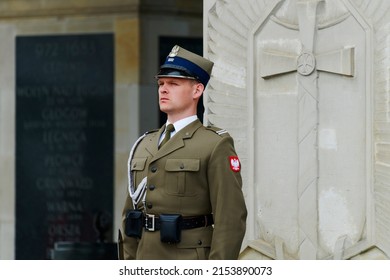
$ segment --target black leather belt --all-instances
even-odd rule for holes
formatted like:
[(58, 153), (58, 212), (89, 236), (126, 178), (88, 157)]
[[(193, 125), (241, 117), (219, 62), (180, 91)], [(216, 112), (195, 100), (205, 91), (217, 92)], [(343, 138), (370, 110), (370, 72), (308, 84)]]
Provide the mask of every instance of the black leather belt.
[[(180, 224), (180, 229), (184, 230), (189, 229), (211, 226), (213, 223), (213, 218), (212, 214), (207, 214), (209, 215), (205, 215), (186, 217), (182, 217)], [(145, 222), (144, 226), (147, 231), (155, 231), (160, 230), (160, 220), (158, 216), (150, 214), (146, 214), (145, 218)]]

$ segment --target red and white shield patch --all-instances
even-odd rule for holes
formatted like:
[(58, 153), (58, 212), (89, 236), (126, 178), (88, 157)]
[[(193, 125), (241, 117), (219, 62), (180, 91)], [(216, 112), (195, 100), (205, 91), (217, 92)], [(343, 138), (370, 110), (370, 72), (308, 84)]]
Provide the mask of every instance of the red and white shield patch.
[(231, 170), (235, 172), (239, 172), (241, 167), (241, 165), (238, 157), (236, 156), (230, 156), (229, 158), (230, 166)]

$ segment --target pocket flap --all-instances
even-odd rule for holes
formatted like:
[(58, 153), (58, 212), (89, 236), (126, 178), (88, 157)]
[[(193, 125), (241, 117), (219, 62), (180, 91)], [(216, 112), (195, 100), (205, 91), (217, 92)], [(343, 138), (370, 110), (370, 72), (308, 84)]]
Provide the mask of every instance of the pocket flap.
[(167, 159), (165, 170), (168, 171), (174, 172), (181, 171), (199, 171), (200, 161), (199, 159)]
[(147, 158), (133, 158), (131, 162), (131, 171), (135, 171), (144, 170)]

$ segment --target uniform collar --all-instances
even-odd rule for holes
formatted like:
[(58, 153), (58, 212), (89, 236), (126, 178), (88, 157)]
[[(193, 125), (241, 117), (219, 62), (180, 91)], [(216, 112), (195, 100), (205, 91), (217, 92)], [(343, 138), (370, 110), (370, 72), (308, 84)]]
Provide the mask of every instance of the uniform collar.
[[(153, 157), (152, 162), (153, 162), (168, 154), (169, 154), (185, 146), (185, 140), (191, 138), (196, 131), (203, 125), (197, 118), (196, 120), (192, 122), (188, 125), (183, 128), (177, 136), (165, 145), (160, 149), (158, 149), (158, 137), (153, 140), (152, 139), (146, 149)], [(159, 129), (160, 133), (164, 132), (165, 127), (164, 126)], [(155, 134), (156, 135), (159, 133)]]

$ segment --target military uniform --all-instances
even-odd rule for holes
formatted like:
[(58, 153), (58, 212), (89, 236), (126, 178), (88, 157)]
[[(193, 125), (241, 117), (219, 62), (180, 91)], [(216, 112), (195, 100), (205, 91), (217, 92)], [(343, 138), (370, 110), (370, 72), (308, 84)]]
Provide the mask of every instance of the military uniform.
[[(165, 130), (165, 125), (158, 130), (147, 133), (135, 144), (130, 154), (128, 167), (129, 177), (129, 187), (122, 215), (122, 234), (119, 242), (120, 256), (126, 259), (178, 259), (182, 260), (201, 259), (237, 259), (240, 251), (246, 228), (247, 211), (242, 191), (241, 165), (235, 151), (233, 139), (226, 131), (212, 127), (206, 127), (195, 117), (186, 116), (183, 120), (186, 124), (165, 144), (159, 148), (160, 140)], [(213, 66), (212, 62), (175, 45), (160, 69), (157, 79), (170, 77), (196, 80), (206, 87)]]
[[(131, 172), (134, 172), (133, 182), (137, 185), (147, 176), (147, 189), (145, 202), (140, 202), (138, 207), (143, 208), (147, 214), (159, 215), (163, 213), (179, 213), (185, 217), (213, 214), (214, 226), (201, 227), (182, 231), (182, 237), (180, 242), (176, 244), (161, 243), (159, 231), (143, 231), (141, 239), (125, 237), (123, 242), (125, 259), (133, 258), (142, 259), (237, 259), (245, 232), (246, 208), (241, 188), (242, 182), (239, 167), (232, 165), (231, 159), (237, 159), (232, 138), (226, 133), (217, 134), (218, 129), (206, 128), (199, 121), (195, 121), (180, 131), (166, 144), (158, 150), (159, 135), (163, 132), (164, 127), (159, 131), (148, 134), (139, 144), (130, 163)], [(132, 209), (131, 197), (128, 193), (123, 218), (126, 214), (126, 209)]]

